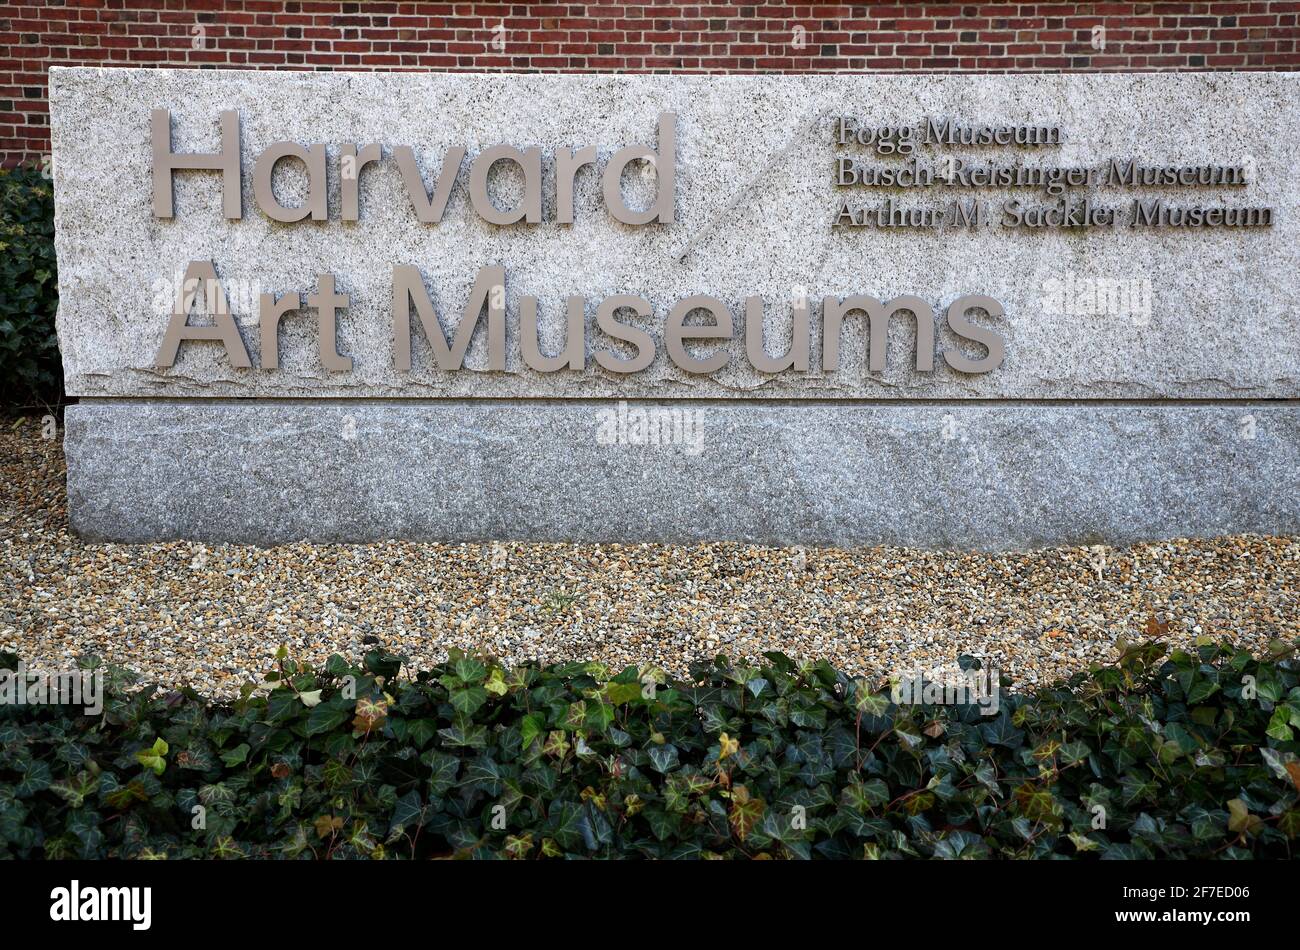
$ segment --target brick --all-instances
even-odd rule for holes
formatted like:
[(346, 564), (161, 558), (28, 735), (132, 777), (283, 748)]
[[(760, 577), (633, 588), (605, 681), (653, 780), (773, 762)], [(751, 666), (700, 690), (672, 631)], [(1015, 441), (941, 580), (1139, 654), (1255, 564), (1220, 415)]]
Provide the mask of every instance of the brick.
[[(23, 120), (0, 124), (0, 164), (11, 166), (48, 148), (44, 73), (50, 64), (175, 65), (228, 68), (686, 72), (976, 71), (1247, 69), (1284, 70), (1299, 66), (1296, 0), (1240, 0), (1236, 2), (1070, 3), (910, 3), (815, 5), (638, 2), (513, 4), (466, 2), (305, 0), (30, 0), (0, 10), (0, 94), (4, 113)], [(491, 44), (497, 24), (505, 24), (507, 49), (498, 51)], [(1104, 49), (1092, 47), (1092, 30), (1100, 24), (1106, 29)], [(193, 49), (195, 27), (205, 29), (203, 48)]]

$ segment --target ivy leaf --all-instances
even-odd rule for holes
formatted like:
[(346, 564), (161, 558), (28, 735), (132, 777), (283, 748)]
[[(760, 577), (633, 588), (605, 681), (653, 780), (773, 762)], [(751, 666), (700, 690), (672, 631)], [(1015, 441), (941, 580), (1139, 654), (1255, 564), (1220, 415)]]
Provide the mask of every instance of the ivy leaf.
[(638, 680), (633, 682), (619, 683), (615, 682), (607, 685), (605, 689), (605, 701), (614, 707), (634, 702), (641, 699), (644, 687)]
[(521, 746), (525, 750), (529, 749), (538, 738), (544, 734), (546, 725), (546, 720), (544, 715), (540, 713), (530, 713), (521, 718), (520, 723)]
[(981, 724), (979, 728), (982, 736), (988, 743), (1014, 749), (1024, 744), (1024, 732), (1013, 725), (1008, 712), (1004, 710), (991, 722)]
[(240, 743), (238, 746), (220, 755), (221, 761), (228, 767), (233, 768), (246, 762), (250, 746), (246, 743)]
[(949, 833), (936, 842), (934, 848), (935, 857), (947, 860), (982, 860), (991, 856), (991, 852), (986, 842), (980, 836), (961, 830), (957, 830)]
[(1290, 742), (1293, 736), (1293, 731), (1291, 727), (1292, 711), (1286, 704), (1280, 704), (1274, 708), (1266, 732), (1268, 736), (1282, 742)]
[(429, 794), (433, 797), (438, 797), (443, 795), (455, 786), (461, 763), (458, 757), (436, 750), (430, 750), (421, 757), (421, 762), (430, 770), (429, 785)]
[[(456, 652), (446, 664), (379, 682), (406, 661), (377, 650), (365, 670), (333, 657), (323, 672), (285, 656), (277, 687), (211, 703), (186, 690), (141, 689), (107, 676), (104, 717), (67, 716), (45, 709), (0, 709), (0, 855), (18, 858), (590, 858), (713, 859), (792, 858), (1287, 858), (1300, 834), (1300, 763), (1295, 750), (1300, 674), (1293, 652), (1263, 655), (1205, 644), (1169, 655), (1161, 645), (1128, 645), (1119, 664), (1077, 673), (1064, 683), (1006, 694), (997, 715), (941, 704), (902, 709), (822, 662), (772, 661), (758, 670), (720, 658), (693, 664), (685, 678), (629, 666), (612, 679), (603, 665), (583, 662), (503, 668)], [(492, 820), (504, 807), (508, 828)]]
[(551, 730), (548, 735), (543, 747), (543, 754), (562, 759), (567, 753), (571, 747), (565, 732), (560, 730)]
[(1248, 807), (1242, 799), (1238, 798), (1227, 801), (1227, 806), (1229, 814), (1228, 826), (1230, 831), (1240, 835), (1255, 835), (1262, 829), (1263, 823), (1258, 816), (1250, 814)]
[(533, 837), (531, 833), (525, 833), (521, 835), (508, 835), (502, 850), (509, 859), (516, 860), (524, 860), (533, 848)]
[(167, 742), (159, 737), (149, 749), (139, 751), (135, 755), (135, 759), (144, 767), (150, 769), (157, 775), (162, 775), (166, 768), (166, 761), (165, 757), (169, 749)]
[(312, 708), (306, 724), (306, 735), (311, 736), (332, 732), (347, 721), (352, 712), (347, 701), (340, 694)]
[(362, 733), (368, 733), (381, 729), (386, 722), (388, 707), (387, 701), (383, 699), (374, 699), (367, 697), (359, 697), (356, 702), (352, 724), (355, 732)]
[(739, 741), (728, 736), (727, 732), (722, 732), (719, 737), (719, 752), (718, 756), (719, 762), (738, 753), (740, 749), (740, 745)]
[(762, 818), (766, 808), (765, 802), (760, 799), (752, 798), (744, 785), (739, 785), (732, 790), (730, 808), (728, 812), (728, 822), (739, 840), (743, 843), (747, 840), (750, 834)]
[(605, 732), (615, 719), (615, 710), (613, 706), (607, 703), (597, 701), (588, 705), (587, 712), (584, 725), (586, 729), (599, 734)]
[(148, 801), (149, 795), (140, 779), (133, 779), (125, 785), (111, 785), (104, 783), (102, 801), (119, 811), (126, 810), (137, 802)]
[(873, 778), (864, 782), (856, 780), (850, 782), (841, 793), (841, 802), (847, 807), (852, 809), (860, 814), (864, 814), (890, 801), (891, 797), (888, 785), (880, 778)]
[(429, 809), (422, 799), (418, 791), (412, 790), (399, 798), (394, 808), (389, 825), (389, 836), (404, 831), (409, 828), (422, 826), (426, 821), (429, 815)]
[(1077, 852), (1084, 853), (1099, 850), (1101, 845), (1086, 835), (1075, 833), (1071, 833), (1067, 836), (1074, 846)]
[(671, 744), (666, 744), (661, 746), (652, 746), (648, 751), (652, 767), (657, 771), (666, 774), (679, 766), (679, 754), (677, 748)]
[(551, 805), (549, 820), (549, 835), (563, 851), (574, 851), (584, 844), (583, 809), (572, 802), (562, 801)]
[(481, 686), (472, 686), (464, 688), (452, 690), (450, 697), (450, 702), (457, 712), (466, 717), (473, 716), (476, 711), (486, 703), (488, 694), (485, 688)]
[(87, 797), (93, 794), (99, 786), (99, 777), (83, 770), (76, 775), (61, 782), (50, 785), (50, 790), (68, 803), (71, 808), (81, 808)]
[(468, 658), (460, 658), (453, 663), (453, 670), (463, 683), (472, 685), (481, 683), (487, 678), (488, 672), (486, 665), (476, 659)]
[(328, 838), (342, 830), (344, 825), (343, 817), (326, 815), (321, 815), (314, 820), (314, 827), (318, 838), (323, 839)]
[(84, 810), (76, 810), (69, 813), (67, 824), (67, 831), (74, 836), (78, 843), (76, 856), (84, 860), (92, 860), (101, 858), (105, 839), (101, 826), (102, 820), (100, 815), (92, 811)]
[(433, 740), (437, 733), (437, 725), (436, 720), (430, 719), (407, 720), (406, 733), (406, 739), (417, 749), (423, 749)]

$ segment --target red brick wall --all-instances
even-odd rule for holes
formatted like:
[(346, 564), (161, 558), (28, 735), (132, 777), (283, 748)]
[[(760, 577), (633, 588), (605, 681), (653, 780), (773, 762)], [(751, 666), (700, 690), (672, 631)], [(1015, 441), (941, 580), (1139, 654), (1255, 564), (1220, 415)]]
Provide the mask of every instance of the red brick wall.
[(235, 68), (701, 72), (978, 71), (1300, 69), (1297, 24), (1300, 2), (1098, 3), (877, 3), (844, 5), (655, 3), (479, 3), (223, 0), (6, 0), (0, 6), (0, 164), (40, 158), (48, 148), (46, 73), (49, 65), (153, 66), (158, 65)]

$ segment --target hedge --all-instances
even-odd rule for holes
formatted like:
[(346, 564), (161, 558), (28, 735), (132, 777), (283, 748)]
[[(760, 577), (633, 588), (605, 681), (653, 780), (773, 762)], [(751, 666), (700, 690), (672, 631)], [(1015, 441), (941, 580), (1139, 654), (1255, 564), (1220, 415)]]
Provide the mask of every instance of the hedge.
[(0, 405), (55, 405), (61, 400), (62, 376), (55, 326), (58, 297), (54, 231), (53, 189), (50, 181), (36, 168), (0, 169)]
[(1294, 650), (1276, 643), (1263, 659), (1223, 644), (1172, 653), (1152, 642), (1126, 647), (1119, 661), (1026, 696), (1002, 690), (995, 717), (971, 705), (897, 705), (888, 691), (816, 663), (770, 653), (761, 665), (699, 664), (682, 681), (632, 666), (612, 676), (595, 662), (504, 668), (490, 659), (455, 653), (437, 668), (399, 679), (401, 659), (376, 649), (357, 667), (336, 654), (320, 669), (308, 669), (279, 652), (278, 671), (233, 702), (208, 702), (193, 692), (138, 688), (122, 670), (103, 670), (107, 697), (101, 716), (63, 705), (0, 706), (0, 856), (63, 858), (811, 858), (1288, 858), (1299, 830), (1300, 677)]

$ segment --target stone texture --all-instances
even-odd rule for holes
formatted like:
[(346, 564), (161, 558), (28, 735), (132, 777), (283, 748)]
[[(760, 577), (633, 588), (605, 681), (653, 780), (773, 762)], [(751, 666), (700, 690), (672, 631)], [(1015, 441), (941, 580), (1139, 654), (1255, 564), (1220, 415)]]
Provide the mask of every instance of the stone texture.
[[(1300, 86), (1296, 74), (708, 76), (349, 74), (53, 68), (51, 74), (61, 308), (58, 327), (71, 396), (266, 397), (347, 396), (732, 398), (1296, 398), (1300, 340), (1294, 326), (1300, 220), (1293, 151)], [(886, 373), (863, 373), (860, 341), (849, 347), (843, 372), (822, 378), (789, 373), (765, 378), (749, 372), (737, 346), (731, 366), (712, 377), (683, 374), (663, 356), (646, 372), (617, 378), (598, 369), (542, 375), (512, 364), (506, 372), (437, 372), (422, 349), (409, 377), (391, 368), (389, 304), (391, 269), (398, 264), (420, 265), (443, 313), (461, 302), (479, 266), (503, 264), (512, 319), (521, 292), (539, 296), (550, 348), (557, 344), (564, 297), (579, 292), (593, 302), (610, 293), (643, 293), (656, 304), (656, 331), (673, 301), (694, 293), (716, 294), (734, 306), (751, 293), (767, 299), (773, 340), (786, 339), (795, 295), (915, 294), (942, 306), (961, 293), (986, 293), (1004, 301), (1007, 359), (1002, 368), (983, 376), (907, 371), (912, 336), (900, 318)], [(1002, 148), (951, 151), (968, 159), (1093, 166), (1115, 156), (1151, 163), (1254, 163), (1259, 180), (1247, 188), (1098, 189), (1097, 200), (1125, 206), (1134, 195), (1163, 196), (1175, 204), (1270, 205), (1275, 226), (1257, 231), (1157, 229), (1016, 234), (1000, 229), (935, 233), (831, 230), (833, 155), (871, 156), (865, 148), (834, 149), (829, 121), (840, 112), (884, 123), (943, 116), (970, 123), (1060, 123), (1065, 144), (1026, 152)], [(414, 144), (428, 175), (449, 145), (465, 144), (471, 154), (497, 142), (552, 149), (598, 144), (603, 162), (619, 146), (652, 142), (660, 110), (678, 111), (677, 223), (633, 229), (611, 222), (590, 169), (578, 178), (576, 224), (555, 225), (549, 183), (545, 225), (489, 226), (470, 212), (465, 167), (440, 225), (417, 224), (392, 161), (364, 172), (361, 223), (339, 222), (337, 144)], [(315, 361), (314, 320), (287, 318), (279, 372), (231, 369), (213, 344), (185, 345), (179, 364), (164, 373), (151, 369), (168, 317), (154, 300), (190, 259), (213, 258), (223, 279), (259, 290), (309, 290), (319, 271), (333, 271), (354, 305), (340, 320), (339, 347), (356, 361), (350, 374), (326, 374)], [(151, 217), (149, 115), (155, 105), (172, 109), (177, 151), (214, 151), (219, 111), (234, 108), (242, 115), (245, 220), (231, 224), (221, 219), (218, 175), (182, 172), (176, 186), (177, 219)], [(255, 209), (251, 159), (273, 141), (331, 143), (330, 222), (277, 225)], [(1149, 321), (1128, 315), (1065, 317), (1044, 312), (1047, 281), (1096, 278), (1149, 280), (1153, 307)], [(931, 198), (853, 188), (851, 198), (872, 205), (888, 195), (921, 205), (955, 196), (942, 188)], [(286, 204), (302, 193), (302, 181), (288, 162), (276, 182)], [(236, 305), (245, 342), (256, 350), (256, 319)], [(647, 193), (651, 179), (629, 175), (629, 194)], [(471, 347), (470, 366), (485, 365), (484, 340)], [(1028, 204), (1048, 204), (1046, 195), (1017, 191)], [(960, 192), (1000, 201), (1009, 191)]]
[(1300, 465), (1300, 406), (1259, 403), (1197, 405), (856, 403), (735, 401), (632, 403), (627, 407), (697, 412), (702, 440), (676, 445), (601, 444), (604, 402), (532, 400), (509, 406), (485, 400), (385, 402), (121, 402), (98, 400), (68, 407), (66, 442), (71, 526), (86, 538), (137, 541), (179, 538), (246, 542), (415, 540), (736, 541), (846, 546), (880, 544), (1011, 549), (1051, 543), (1096, 543), (1247, 532), (1300, 533), (1300, 498), (1293, 484)]

